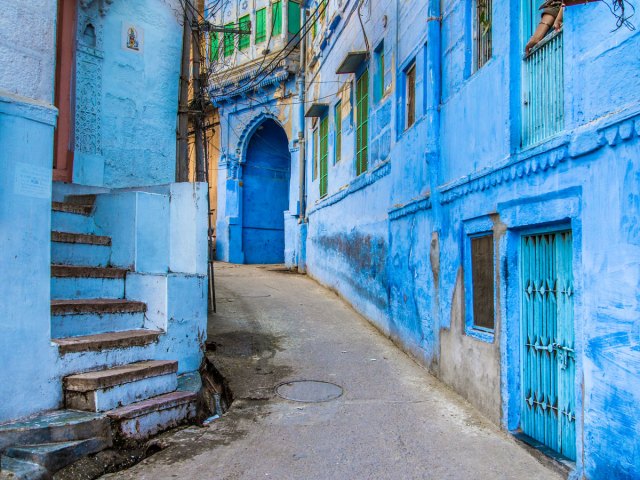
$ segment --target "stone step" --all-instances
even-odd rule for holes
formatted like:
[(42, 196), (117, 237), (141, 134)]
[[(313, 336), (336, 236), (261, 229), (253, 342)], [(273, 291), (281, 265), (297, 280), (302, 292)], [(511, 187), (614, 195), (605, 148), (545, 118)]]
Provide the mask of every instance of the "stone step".
[(52, 338), (76, 337), (114, 332), (119, 332), (143, 328), (144, 324), (144, 314), (146, 307), (145, 303), (120, 299), (94, 299), (73, 299), (51, 300), (51, 332)]
[(123, 299), (114, 299), (95, 298), (91, 299), (73, 299), (51, 300), (51, 315), (68, 315), (97, 314), (99, 315), (121, 313), (135, 313), (139, 312), (144, 313), (146, 310), (146, 304), (142, 302)]
[(109, 419), (104, 415), (95, 413), (66, 410), (59, 410), (32, 417), (27, 419), (0, 425), (0, 452), (11, 446), (82, 440), (95, 437), (109, 438), (110, 428)]
[(54, 241), (51, 245), (51, 259), (52, 263), (64, 265), (85, 266), (105, 267), (109, 265), (111, 254), (111, 247), (103, 245), (84, 244), (59, 242)]
[(48, 443), (10, 447), (4, 452), (4, 456), (15, 459), (28, 462), (39, 465), (52, 474), (83, 457), (103, 450), (111, 446), (111, 441), (105, 438), (98, 437), (75, 441)]
[(193, 392), (175, 391), (126, 406), (106, 412), (111, 419), (115, 437), (121, 441), (140, 441), (167, 429), (172, 428), (194, 418), (196, 414), (197, 393)]
[(149, 360), (110, 368), (102, 370), (71, 375), (64, 378), (65, 404), (66, 408), (90, 411), (105, 411), (110, 410), (173, 391), (177, 388), (177, 377), (178, 363), (174, 361)]
[(95, 194), (80, 194), (76, 195), (67, 195), (65, 198), (65, 203), (80, 205), (88, 205), (93, 206), (95, 202), (96, 196)]
[(90, 216), (93, 209), (93, 205), (87, 205), (79, 204), (64, 202), (60, 202), (52, 201), (52, 211), (72, 214), (86, 216)]
[(71, 353), (96, 351), (97, 352), (112, 349), (123, 349), (140, 346), (145, 346), (157, 341), (164, 332), (156, 330), (136, 329), (123, 331), (103, 333), (99, 334), (82, 336), (61, 338), (55, 338), (51, 341), (58, 345), (58, 350), (60, 355), (65, 355)]
[(122, 269), (78, 266), (52, 265), (51, 270), (51, 299), (58, 299), (72, 298), (77, 299), (103, 298), (120, 299), (124, 298), (126, 270)]
[(51, 480), (51, 474), (43, 467), (34, 463), (2, 455), (0, 458), (0, 480)]
[(86, 234), (97, 234), (98, 230), (91, 212), (91, 207), (78, 206), (76, 205), (62, 204), (55, 202), (53, 204), (51, 221), (52, 231)]
[(99, 235), (56, 231), (52, 231), (52, 242), (62, 243), (81, 244), (103, 246), (111, 246), (111, 237)]

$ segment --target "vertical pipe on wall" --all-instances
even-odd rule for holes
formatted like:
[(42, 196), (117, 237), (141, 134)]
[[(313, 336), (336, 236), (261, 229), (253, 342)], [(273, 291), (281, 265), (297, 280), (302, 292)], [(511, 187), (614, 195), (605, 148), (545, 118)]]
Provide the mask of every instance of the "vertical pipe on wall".
[(441, 0), (429, 0), (427, 12), (427, 32), (425, 84), (427, 85), (427, 94), (426, 111), (427, 121), (426, 150), (425, 159), (427, 163), (428, 178), (432, 209), (432, 219), (431, 232), (426, 232), (427, 238), (432, 237), (430, 258), (435, 292), (432, 313), (432, 332), (431, 336), (434, 340), (433, 351), (437, 352), (431, 362), (432, 369), (437, 370), (439, 363), (439, 356), (440, 307), (441, 303), (439, 299), (440, 292), (438, 275), (440, 258), (439, 237), (442, 229), (441, 210), (438, 195), (438, 185), (442, 184), (441, 173), (440, 148), (440, 108), (442, 93), (442, 68), (441, 35), (442, 23)]
[[(306, 84), (305, 80), (306, 60), (306, 35), (301, 34), (300, 48), (300, 63), (297, 80), (299, 101), (298, 110), (298, 133), (299, 155), (299, 223), (304, 223), (306, 220), (306, 194), (305, 175), (306, 165), (305, 158), (306, 154), (305, 137), (305, 118), (304, 114), (305, 92)], [(300, 10), (300, 25), (305, 25), (306, 17), (306, 8), (302, 2)]]
[(189, 67), (191, 52), (191, 33), (190, 26), (191, 18), (190, 9), (187, 8), (183, 17), (184, 26), (183, 35), (179, 98), (178, 117), (177, 140), (176, 171), (176, 181), (181, 182), (188, 181), (188, 105)]

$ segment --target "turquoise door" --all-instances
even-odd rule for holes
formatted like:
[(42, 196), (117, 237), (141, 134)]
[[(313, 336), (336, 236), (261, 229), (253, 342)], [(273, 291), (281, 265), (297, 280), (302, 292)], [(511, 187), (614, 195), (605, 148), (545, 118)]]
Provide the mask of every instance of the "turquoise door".
[(521, 429), (525, 434), (570, 459), (576, 460), (575, 434), (575, 393), (574, 388), (575, 370), (572, 257), (572, 235), (570, 230), (550, 233), (522, 236), (520, 257), (521, 291), (522, 400)]

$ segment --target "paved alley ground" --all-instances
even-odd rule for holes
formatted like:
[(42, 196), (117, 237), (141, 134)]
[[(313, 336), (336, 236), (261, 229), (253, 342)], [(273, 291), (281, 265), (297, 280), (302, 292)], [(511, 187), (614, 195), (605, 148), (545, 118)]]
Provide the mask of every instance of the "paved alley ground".
[[(235, 400), (226, 414), (206, 427), (188, 427), (165, 436), (170, 446), (127, 471), (105, 477), (112, 479), (339, 479), (555, 479), (561, 477), (543, 465), (507, 435), (489, 423), (470, 406), (415, 363), (333, 293), (323, 288), (306, 276), (288, 273), (281, 267), (216, 264), (218, 313), (209, 318), (209, 338), (217, 347), (209, 356), (228, 380)], [(345, 392), (337, 399), (321, 403), (297, 403), (274, 395), (274, 387), (281, 382), (300, 379), (323, 380), (341, 385)]]

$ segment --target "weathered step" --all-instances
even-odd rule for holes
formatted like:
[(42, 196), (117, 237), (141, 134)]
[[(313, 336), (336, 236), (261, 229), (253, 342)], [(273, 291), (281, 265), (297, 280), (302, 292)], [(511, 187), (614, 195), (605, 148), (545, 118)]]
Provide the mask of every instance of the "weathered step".
[(107, 236), (103, 236), (99, 235), (78, 233), (56, 231), (52, 231), (52, 242), (63, 243), (81, 244), (101, 246), (111, 246), (111, 238)]
[(177, 377), (178, 363), (174, 361), (148, 360), (115, 367), (103, 370), (71, 375), (64, 379), (65, 399), (66, 408), (91, 411), (106, 411), (173, 391), (177, 388)]
[(29, 462), (39, 465), (46, 469), (49, 473), (53, 473), (78, 460), (83, 457), (100, 451), (111, 446), (111, 441), (104, 438), (90, 438), (76, 441), (48, 443), (11, 447), (6, 450), (4, 454), (7, 457)]
[(58, 345), (59, 353), (63, 355), (71, 353), (94, 351), (99, 351), (112, 349), (125, 348), (148, 345), (156, 341), (163, 332), (155, 330), (136, 329), (117, 332), (111, 332), (99, 334), (74, 337), (56, 338), (51, 340)]
[(65, 410), (50, 412), (23, 420), (0, 425), (0, 452), (11, 446), (79, 440), (96, 437), (109, 438), (110, 426), (109, 420), (106, 416), (94, 413)]
[(93, 209), (93, 205), (87, 205), (77, 204), (65, 202), (57, 202), (53, 201), (52, 204), (52, 210), (55, 212), (59, 212), (80, 215), (87, 216), (91, 215)]
[(65, 265), (51, 265), (51, 276), (59, 278), (71, 278), (75, 277), (80, 278), (92, 278), (115, 279), (124, 279), (127, 273), (126, 269), (83, 266)]
[(65, 203), (81, 205), (88, 205), (93, 206), (95, 202), (96, 196), (95, 194), (80, 194), (76, 195), (67, 195), (65, 198)]
[(92, 299), (73, 299), (51, 300), (51, 315), (68, 315), (97, 314), (102, 315), (106, 314), (127, 313), (136, 313), (140, 312), (144, 313), (146, 310), (146, 304), (142, 302), (123, 299), (113, 299), (96, 298)]
[(106, 236), (68, 232), (52, 231), (51, 258), (52, 263), (67, 265), (78, 265), (103, 267), (108, 265), (111, 253), (111, 238)]
[(114, 433), (120, 440), (143, 440), (162, 431), (179, 425), (195, 417), (196, 413), (196, 404), (197, 394), (193, 392), (176, 391), (142, 401), (107, 412), (108, 416), (112, 419), (115, 429)]
[(119, 299), (124, 298), (126, 270), (114, 268), (56, 265), (51, 267), (51, 299), (66, 299), (70, 298), (79, 299), (102, 298)]
[(37, 464), (3, 455), (0, 458), (0, 480), (50, 480), (51, 476), (45, 468)]

